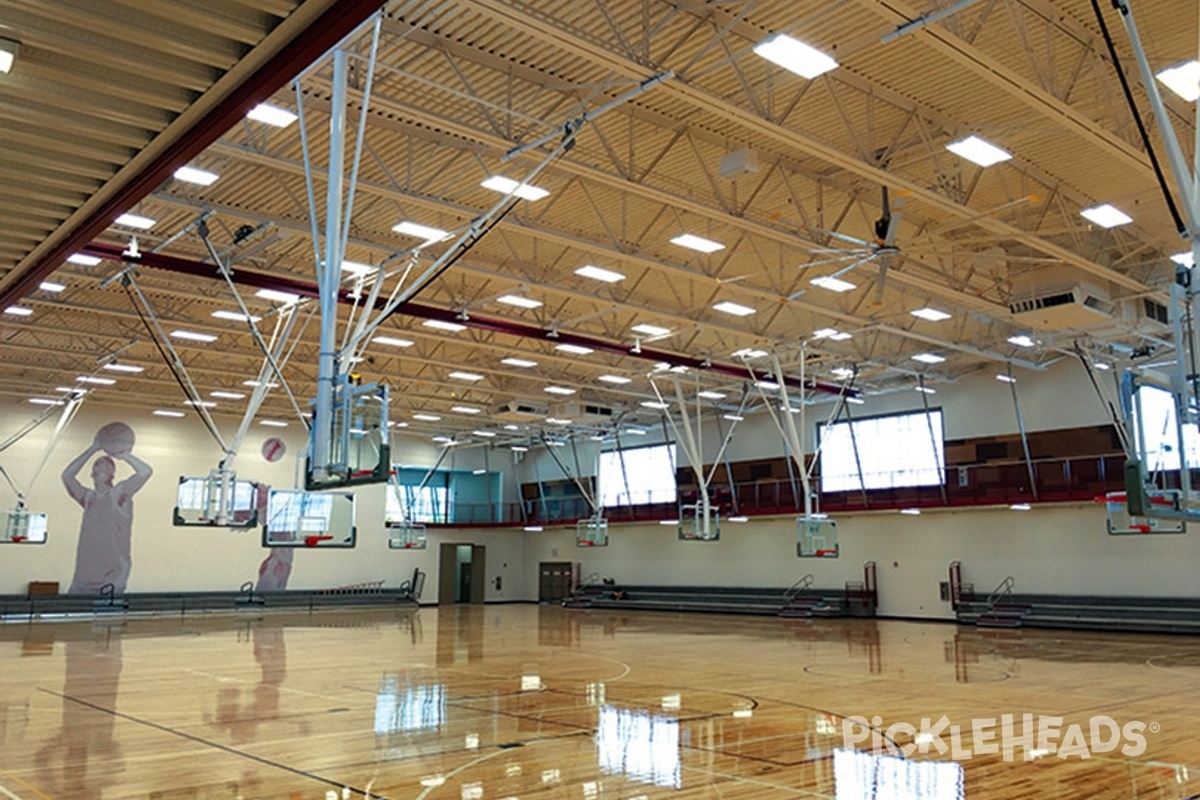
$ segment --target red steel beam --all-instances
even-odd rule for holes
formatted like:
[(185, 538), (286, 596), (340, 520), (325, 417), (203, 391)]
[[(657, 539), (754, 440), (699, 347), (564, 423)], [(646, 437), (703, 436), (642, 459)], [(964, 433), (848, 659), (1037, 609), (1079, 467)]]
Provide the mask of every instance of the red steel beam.
[(239, 121), (257, 104), (264, 101), (358, 27), (384, 5), (384, 0), (338, 0), (333, 5), (283, 47), (280, 52), (251, 75), (161, 154), (128, 180), (110, 199), (81, 221), (55, 246), (11, 284), (0, 292), (0, 308), (13, 304), (38, 287), (42, 281), (63, 263), (68, 256), (78, 251), (112, 224), (115, 219), (149, 194), (179, 167), (188, 163)]
[[(635, 349), (627, 344), (569, 332), (553, 332), (537, 326), (470, 314), (464, 319), (454, 310), (408, 302), (399, 306), (398, 313), (423, 319), (446, 321), (520, 338), (551, 341), (587, 347), (597, 351), (705, 371), (745, 380), (775, 380), (770, 373), (749, 369), (741, 364), (726, 364), (645, 347)], [(222, 279), (216, 267), (212, 264), (151, 252), (141, 252), (137, 258), (126, 256), (121, 246), (95, 242), (80, 248), (80, 252), (106, 259), (126, 262), (186, 275), (217, 280)], [(236, 284), (259, 289), (273, 289), (316, 299), (320, 295), (316, 283), (288, 277), (263, 274), (239, 269), (233, 272), (232, 279)], [(799, 379), (783, 376), (788, 387), (850, 397), (860, 397), (860, 391), (833, 384), (808, 380), (802, 385)], [(354, 300), (346, 289), (339, 292), (339, 303), (353, 304)], [(381, 309), (388, 303), (385, 297), (375, 301), (375, 308)]]

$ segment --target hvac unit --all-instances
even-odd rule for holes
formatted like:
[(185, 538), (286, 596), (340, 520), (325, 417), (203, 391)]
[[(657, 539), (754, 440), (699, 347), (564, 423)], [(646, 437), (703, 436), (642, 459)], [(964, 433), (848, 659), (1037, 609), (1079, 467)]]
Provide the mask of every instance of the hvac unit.
[(1147, 297), (1136, 297), (1126, 299), (1121, 301), (1119, 307), (1121, 321), (1140, 332), (1158, 334), (1167, 332), (1170, 328), (1169, 308), (1162, 303)]
[(720, 174), (723, 178), (734, 180), (742, 176), (758, 173), (757, 154), (749, 148), (741, 148), (723, 157), (720, 162)]
[(580, 422), (609, 422), (617, 415), (618, 410), (608, 406), (586, 403), (568, 403), (555, 407), (554, 416)]
[(527, 401), (514, 399), (503, 401), (493, 406), (490, 410), (490, 414), (493, 419), (504, 421), (528, 421), (532, 419), (547, 417), (548, 411), (547, 406)]
[(1094, 328), (1112, 324), (1115, 306), (1108, 293), (1091, 284), (1081, 282), (1067, 287), (1060, 285), (1055, 288), (1029, 292), (1015, 293), (1009, 304), (1014, 323), (1045, 331)]

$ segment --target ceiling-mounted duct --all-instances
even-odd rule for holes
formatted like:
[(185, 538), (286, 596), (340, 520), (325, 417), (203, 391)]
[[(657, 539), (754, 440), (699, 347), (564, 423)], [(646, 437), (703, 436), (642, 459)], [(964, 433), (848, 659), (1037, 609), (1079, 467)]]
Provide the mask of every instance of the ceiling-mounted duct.
[(499, 402), (488, 411), (493, 419), (503, 421), (528, 421), (535, 418), (545, 418), (548, 414), (548, 408), (544, 405), (523, 400), (512, 399)]
[(1065, 289), (1053, 290), (1028, 298), (1010, 301), (1010, 307), (1015, 323), (1047, 331), (1056, 331), (1070, 329), (1086, 329), (1112, 323), (1114, 304), (1109, 298), (1086, 283)]

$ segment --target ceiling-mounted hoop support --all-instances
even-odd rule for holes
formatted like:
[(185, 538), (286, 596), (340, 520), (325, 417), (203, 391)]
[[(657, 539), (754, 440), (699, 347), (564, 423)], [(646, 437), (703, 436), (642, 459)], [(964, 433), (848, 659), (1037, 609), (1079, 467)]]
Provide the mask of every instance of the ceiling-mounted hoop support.
[[(668, 373), (673, 390), (672, 402), (680, 420), (670, 413), (671, 405), (659, 388), (656, 376), (661, 379), (665, 374), (651, 372), (647, 377), (662, 409), (664, 428), (669, 427), (692, 470), (698, 486), (697, 502), (694, 506), (680, 507), (679, 534), (681, 539), (711, 541), (719, 538), (719, 509), (713, 507), (709, 487), (737, 426), (737, 420), (731, 420), (730, 428), (724, 434), (710, 470), (705, 473), (702, 446), (702, 431), (703, 408), (699, 394), (699, 373), (695, 373), (696, 403), (694, 412), (690, 413), (678, 373)], [(686, 508), (694, 513), (693, 526), (689, 528), (683, 512)], [(736, 416), (742, 416), (747, 398), (744, 394)]]

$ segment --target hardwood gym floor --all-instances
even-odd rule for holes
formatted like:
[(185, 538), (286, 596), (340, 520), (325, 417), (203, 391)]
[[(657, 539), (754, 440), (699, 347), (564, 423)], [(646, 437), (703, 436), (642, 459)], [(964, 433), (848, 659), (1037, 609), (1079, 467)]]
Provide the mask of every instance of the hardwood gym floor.
[[(0, 798), (116, 798), (191, 799), (364, 797), (472, 800), (640, 800), (652, 798), (970, 798), (1190, 798), (1200, 795), (1200, 742), (1195, 732), (1200, 686), (1200, 638), (1023, 631), (990, 632), (947, 624), (865, 620), (804, 621), (727, 616), (575, 611), (536, 605), (463, 606), (404, 611), (324, 611), (310, 614), (227, 615), (0, 624)], [(937, 724), (943, 715), (961, 728), (960, 749), (976, 749), (972, 720), (1001, 752), (960, 758), (961, 769), (936, 746), (954, 746), (949, 728), (907, 760), (871, 753), (870, 730), (854, 756), (843, 748), (844, 717), (878, 718), (879, 730), (898, 722)], [(1049, 751), (1028, 762), (1018, 741), (1012, 761), (1004, 758), (1001, 728), (986, 721), (1004, 714), (1033, 716), (1059, 745), (1081, 731), (1068, 758)], [(1144, 725), (1145, 753), (1123, 756), (1120, 747), (1137, 750), (1138, 723)], [(1093, 737), (1090, 720), (1110, 717), (1123, 732), (1101, 726)], [(898, 746), (913, 742), (912, 733), (894, 732)]]

